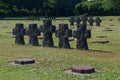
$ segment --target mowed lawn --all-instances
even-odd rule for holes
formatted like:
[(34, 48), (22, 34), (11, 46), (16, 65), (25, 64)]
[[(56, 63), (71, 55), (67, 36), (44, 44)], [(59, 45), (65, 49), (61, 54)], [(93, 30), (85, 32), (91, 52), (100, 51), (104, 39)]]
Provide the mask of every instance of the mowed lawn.
[[(37, 23), (39, 27), (41, 24), (42, 26), (42, 19), (41, 21), (37, 21), (17, 20), (0, 20), (0, 80), (120, 80), (120, 21), (117, 19), (120, 19), (120, 16), (111, 16), (107, 17), (101, 17), (102, 21), (101, 27), (96, 27), (94, 23), (94, 25), (92, 29), (92, 38), (88, 39), (89, 50), (87, 51), (83, 51), (75, 49), (76, 44), (76, 40), (71, 42), (70, 41), (71, 47), (74, 49), (60, 49), (56, 48), (58, 43), (58, 39), (56, 38), (54, 34), (53, 34), (55, 46), (55, 48), (44, 48), (41, 46), (36, 47), (30, 46), (28, 45), (28, 41), (29, 37), (25, 35), (25, 41), (26, 45), (22, 46), (13, 44), (15, 39), (14, 40), (12, 33), (12, 28), (15, 27), (16, 22), (17, 23), (24, 23), (25, 27), (28, 27), (28, 24), (33, 23)], [(95, 67), (95, 68), (97, 72), (96, 72), (92, 74), (79, 75), (69, 74), (66, 73), (62, 70), (70, 68), (74, 66), (84, 66), (86, 65), (91, 66)], [(30, 58), (35, 59), (37, 63), (36, 64), (19, 66), (20, 65), (12, 65), (8, 62), (13, 61), (18, 58)], [(69, 24), (68, 20), (55, 20), (54, 19), (53, 24), (57, 26), (57, 28), (60, 23), (67, 23)], [(97, 40), (109, 40), (109, 43), (105, 44), (90, 43)], [(109, 28), (113, 30), (114, 31), (103, 31), (107, 28)], [(108, 36), (105, 38), (98, 38), (95, 36)], [(69, 27), (74, 30), (75, 30), (76, 25), (73, 27)], [(39, 44), (42, 45), (42, 40), (39, 40)]]

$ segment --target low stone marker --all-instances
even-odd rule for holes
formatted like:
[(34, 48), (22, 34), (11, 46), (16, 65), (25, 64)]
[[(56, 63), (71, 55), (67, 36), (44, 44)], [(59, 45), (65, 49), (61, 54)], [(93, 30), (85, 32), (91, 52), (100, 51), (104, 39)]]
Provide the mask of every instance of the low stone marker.
[(88, 75), (92, 74), (96, 72), (100, 72), (100, 71), (95, 69), (94, 67), (88, 66), (76, 66), (71, 68), (65, 69), (62, 70), (62, 71), (68, 74), (78, 75), (79, 76)]
[(17, 59), (13, 62), (16, 64), (24, 65), (27, 64), (34, 64), (35, 62), (35, 60), (34, 59), (26, 58), (20, 58), (22, 59)]
[(95, 72), (95, 68), (94, 68), (90, 66), (79, 66), (75, 67), (73, 67), (72, 66), (71, 71), (77, 73), (87, 74)]

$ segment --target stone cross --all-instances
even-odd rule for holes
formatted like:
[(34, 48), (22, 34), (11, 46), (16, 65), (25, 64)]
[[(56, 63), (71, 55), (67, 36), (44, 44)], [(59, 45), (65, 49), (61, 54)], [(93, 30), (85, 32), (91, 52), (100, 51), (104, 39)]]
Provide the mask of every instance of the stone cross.
[(69, 49), (70, 48), (69, 39), (67, 38), (72, 37), (72, 30), (68, 29), (68, 24), (60, 24), (59, 26), (59, 30), (56, 31), (56, 37), (60, 38), (59, 39), (58, 47), (61, 48), (68, 48)]
[(75, 20), (72, 16), (69, 21), (71, 26), (75, 26), (74, 25)]
[(77, 16), (76, 23), (78, 25), (79, 25), (81, 21), (82, 20), (78, 17)]
[(89, 24), (89, 26), (93, 26), (93, 23), (94, 21), (92, 17), (91, 16), (88, 20)]
[(29, 26), (27, 30), (26, 31), (26, 35), (29, 36), (29, 44), (33, 46), (39, 46), (38, 37), (36, 36), (40, 36), (40, 33), (38, 27), (37, 29), (37, 24), (29, 24)]
[(82, 23), (82, 24), (87, 26), (87, 20), (88, 20), (87, 16), (83, 16), (81, 17)]
[(21, 23), (17, 23), (14, 29), (13, 30), (13, 35), (17, 35), (15, 37), (15, 44), (24, 45), (25, 43), (24, 38), (25, 32), (24, 25)]
[(100, 24), (102, 21), (98, 16), (95, 20), (96, 24), (96, 26), (100, 26)]
[(77, 30), (73, 31), (73, 37), (76, 38), (77, 38), (77, 43), (76, 48), (79, 49), (84, 50), (88, 50), (87, 38), (91, 38), (91, 31), (90, 30), (86, 30), (86, 25), (80, 24), (81, 25), (77, 25)]
[(52, 33), (55, 33), (56, 29), (57, 28), (53, 25), (52, 24), (52, 20), (48, 19), (49, 20), (43, 20), (43, 25), (41, 25), (39, 29), (41, 33), (42, 31), (43, 35), (43, 42), (42, 43), (43, 47), (54, 47), (54, 41), (53, 43)]

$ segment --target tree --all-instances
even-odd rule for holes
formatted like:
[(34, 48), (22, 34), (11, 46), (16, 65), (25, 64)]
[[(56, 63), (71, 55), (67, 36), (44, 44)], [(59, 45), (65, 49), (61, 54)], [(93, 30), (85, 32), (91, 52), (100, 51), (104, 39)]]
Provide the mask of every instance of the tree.
[(95, 14), (99, 14), (97, 13), (102, 11), (102, 6), (101, 8), (102, 4), (102, 1), (88, 1), (86, 2), (78, 3), (75, 7), (76, 12), (80, 14), (83, 14), (85, 13), (92, 14), (90, 13)]
[(103, 2), (103, 6), (104, 10), (115, 10), (119, 11), (120, 9), (120, 1), (118, 0), (104, 0)]

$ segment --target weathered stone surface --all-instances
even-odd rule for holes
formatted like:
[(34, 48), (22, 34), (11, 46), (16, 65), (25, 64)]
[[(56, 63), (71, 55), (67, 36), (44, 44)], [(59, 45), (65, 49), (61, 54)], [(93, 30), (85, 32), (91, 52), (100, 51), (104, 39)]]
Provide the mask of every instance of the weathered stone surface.
[(59, 26), (59, 30), (56, 31), (56, 37), (60, 38), (59, 39), (58, 46), (60, 48), (65, 48), (69, 49), (70, 48), (69, 39), (67, 38), (72, 37), (72, 30), (68, 29), (68, 24), (60, 24)]
[(85, 32), (85, 36), (84, 34), (85, 38), (89, 39), (87, 38), (91, 38), (91, 30), (86, 30)]
[(53, 43), (52, 33), (55, 33), (56, 29), (57, 28), (53, 25), (52, 24), (52, 20), (48, 19), (50, 20), (43, 20), (43, 25), (40, 26), (39, 31), (43, 33), (43, 42), (42, 43), (43, 47), (54, 47), (54, 41)]
[(14, 29), (13, 30), (13, 35), (15, 35), (15, 44), (24, 45), (25, 43), (24, 38), (25, 32), (24, 25), (21, 23), (17, 23)]
[(37, 24), (29, 24), (29, 26), (26, 31), (26, 35), (29, 36), (29, 44), (33, 46), (39, 46), (38, 37), (36, 36), (40, 36), (40, 32), (38, 28), (37, 29)]
[(77, 25), (77, 30), (73, 31), (73, 37), (76, 38), (77, 38), (77, 43), (76, 48), (79, 49), (84, 50), (88, 50), (88, 46), (87, 41), (88, 38), (91, 38), (91, 31), (86, 29), (86, 25), (82, 25), (84, 24), (81, 25)]
[(17, 64), (23, 65), (28, 64), (34, 64), (35, 62), (35, 60), (34, 59), (24, 58), (20, 58), (22, 59), (17, 59), (14, 61), (16, 65)]
[(80, 73), (84, 74), (91, 73), (95, 72), (95, 68), (88, 66), (79, 66), (71, 68), (72, 72)]

